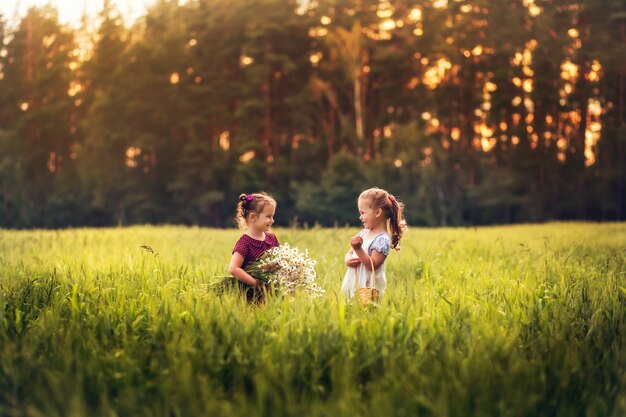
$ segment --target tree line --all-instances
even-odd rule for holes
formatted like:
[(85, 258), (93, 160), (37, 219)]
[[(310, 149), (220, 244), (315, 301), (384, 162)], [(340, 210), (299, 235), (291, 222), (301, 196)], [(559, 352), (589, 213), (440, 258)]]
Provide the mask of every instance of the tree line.
[(231, 226), (237, 195), (265, 189), (278, 200), (278, 224), (343, 225), (357, 220), (355, 200), (362, 188), (376, 185), (390, 190), (407, 204), (407, 220), (414, 225), (465, 225), (574, 219), (623, 220), (625, 205), (626, 86), (626, 2), (622, 0), (422, 0), (418, 1), (340, 0), (197, 0), (184, 2), (159, 0), (138, 20), (130, 25), (108, 0), (95, 20), (86, 18), (78, 28), (61, 25), (54, 7), (33, 7), (16, 23), (0, 17), (0, 228), (96, 226), (143, 223), (166, 223)]

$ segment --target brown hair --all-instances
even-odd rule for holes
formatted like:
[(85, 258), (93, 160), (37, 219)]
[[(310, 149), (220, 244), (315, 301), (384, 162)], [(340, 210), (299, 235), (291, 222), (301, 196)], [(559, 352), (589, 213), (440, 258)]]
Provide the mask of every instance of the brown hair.
[(362, 192), (359, 197), (359, 200), (364, 199), (369, 200), (372, 208), (375, 209), (381, 208), (385, 216), (389, 221), (391, 232), (391, 239), (392, 237), (391, 247), (397, 250), (400, 250), (400, 241), (407, 227), (407, 225), (403, 214), (404, 208), (404, 204), (396, 199), (396, 198), (385, 190), (375, 187), (373, 187)]
[(247, 226), (246, 222), (247, 216), (251, 213), (257, 214), (262, 212), (265, 206), (269, 204), (276, 206), (276, 200), (268, 194), (264, 192), (257, 192), (259, 193), (247, 194), (240, 194), (236, 209), (235, 221), (240, 229), (245, 229)]

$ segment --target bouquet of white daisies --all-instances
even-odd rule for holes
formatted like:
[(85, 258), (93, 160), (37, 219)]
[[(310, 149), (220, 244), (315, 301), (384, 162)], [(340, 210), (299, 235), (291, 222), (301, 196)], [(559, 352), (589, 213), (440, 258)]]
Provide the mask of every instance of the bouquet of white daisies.
[(286, 243), (276, 247), (272, 248), (267, 251), (256, 261), (245, 269), (251, 276), (266, 283), (273, 290), (283, 295), (293, 295), (298, 292), (302, 292), (310, 297), (318, 297), (322, 295), (324, 290), (316, 284), (316, 274), (315, 267), (316, 261), (312, 259), (308, 256), (308, 250), (302, 252), (297, 248)]

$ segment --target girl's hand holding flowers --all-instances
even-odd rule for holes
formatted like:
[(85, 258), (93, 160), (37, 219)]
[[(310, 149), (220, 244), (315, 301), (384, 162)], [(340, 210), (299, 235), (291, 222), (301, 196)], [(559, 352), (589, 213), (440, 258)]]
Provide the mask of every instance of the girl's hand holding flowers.
[(324, 290), (316, 284), (316, 274), (315, 267), (316, 261), (310, 258), (306, 249), (303, 253), (297, 248), (286, 244), (269, 249), (256, 261), (244, 270), (263, 285), (268, 285), (275, 289), (280, 293), (286, 295), (294, 295), (297, 291), (302, 291), (310, 297), (318, 297), (322, 295)]
[(272, 273), (277, 271), (280, 267), (279, 263), (276, 261), (277, 262), (268, 263), (261, 265), (260, 268), (261, 272), (266, 273)]

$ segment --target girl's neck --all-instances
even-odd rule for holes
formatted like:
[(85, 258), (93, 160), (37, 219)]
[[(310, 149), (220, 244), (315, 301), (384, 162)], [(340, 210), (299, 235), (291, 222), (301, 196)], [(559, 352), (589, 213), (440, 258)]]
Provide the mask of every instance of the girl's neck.
[(387, 221), (385, 220), (380, 222), (371, 229), (370, 228), (370, 233), (372, 234), (384, 232), (387, 232)]
[(264, 240), (265, 240), (266, 235), (264, 231), (255, 230), (255, 229), (248, 228), (245, 233), (245, 234), (254, 239), (263, 241)]

